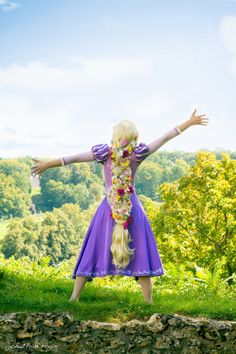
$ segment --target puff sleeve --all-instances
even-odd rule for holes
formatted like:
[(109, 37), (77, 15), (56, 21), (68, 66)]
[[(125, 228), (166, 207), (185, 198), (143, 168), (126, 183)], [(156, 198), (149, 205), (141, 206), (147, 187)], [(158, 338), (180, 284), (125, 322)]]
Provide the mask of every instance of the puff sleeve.
[(137, 163), (139, 164), (149, 155), (150, 149), (148, 145), (144, 143), (138, 143), (140, 144), (136, 146), (134, 150), (136, 157)]
[(99, 163), (100, 163), (104, 164), (108, 158), (109, 156), (109, 152), (110, 152), (108, 144), (97, 144), (91, 147), (93, 148), (91, 149), (95, 160)]

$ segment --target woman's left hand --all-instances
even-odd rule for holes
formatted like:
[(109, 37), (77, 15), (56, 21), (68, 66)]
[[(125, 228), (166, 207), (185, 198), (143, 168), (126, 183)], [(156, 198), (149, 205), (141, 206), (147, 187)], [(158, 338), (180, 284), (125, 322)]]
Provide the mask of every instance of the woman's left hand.
[(210, 120), (206, 117), (203, 117), (207, 114), (197, 115), (196, 114), (196, 110), (198, 109), (195, 109), (191, 116), (189, 120), (190, 125), (206, 125), (208, 124), (208, 120)]

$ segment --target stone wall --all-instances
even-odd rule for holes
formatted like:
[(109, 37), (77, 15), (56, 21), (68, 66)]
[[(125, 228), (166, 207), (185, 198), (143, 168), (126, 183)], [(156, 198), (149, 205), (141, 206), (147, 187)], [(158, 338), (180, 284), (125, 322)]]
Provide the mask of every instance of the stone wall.
[(58, 353), (62, 354), (71, 353), (96, 353), (100, 354), (107, 353), (141, 353), (145, 354), (152, 353), (181, 353), (188, 354), (209, 353), (214, 354), (219, 353), (236, 354), (236, 322), (232, 321), (221, 321), (209, 320), (202, 318), (193, 318), (177, 315), (153, 314), (148, 321), (132, 320), (126, 323), (120, 324), (115, 324), (102, 322), (74, 320), (70, 313), (34, 313), (28, 314), (24, 312), (20, 313), (4, 314), (0, 315), (0, 353)]

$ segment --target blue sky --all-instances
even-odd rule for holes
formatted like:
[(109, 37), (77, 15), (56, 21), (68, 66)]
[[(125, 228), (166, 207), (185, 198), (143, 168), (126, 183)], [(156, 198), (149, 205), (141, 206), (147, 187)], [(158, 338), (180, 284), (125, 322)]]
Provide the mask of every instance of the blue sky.
[(206, 113), (210, 120), (208, 126), (193, 126), (161, 147), (162, 150), (175, 150), (196, 151), (200, 149), (214, 150), (219, 149), (236, 150), (235, 143), (236, 120), (234, 105), (236, 94), (236, 0), (199, 0), (193, 1), (171, 0), (56, 0), (41, 1), (27, 0), (0, 0), (0, 116), (1, 122), (0, 157), (14, 157), (26, 155), (36, 157), (50, 156), (55, 158), (89, 150), (93, 144), (110, 142), (112, 126), (121, 119), (128, 118), (135, 122), (140, 132), (140, 140), (147, 143), (189, 118), (195, 107), (200, 115)]

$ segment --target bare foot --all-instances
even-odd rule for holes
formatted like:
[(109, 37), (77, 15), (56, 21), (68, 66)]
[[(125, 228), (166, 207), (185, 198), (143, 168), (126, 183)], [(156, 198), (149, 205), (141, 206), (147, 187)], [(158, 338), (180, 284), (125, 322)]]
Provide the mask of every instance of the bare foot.
[(146, 303), (153, 304), (154, 303), (153, 299), (144, 299), (144, 300)]
[(79, 296), (76, 296), (72, 295), (70, 299), (68, 301), (73, 303), (78, 301), (79, 300)]

